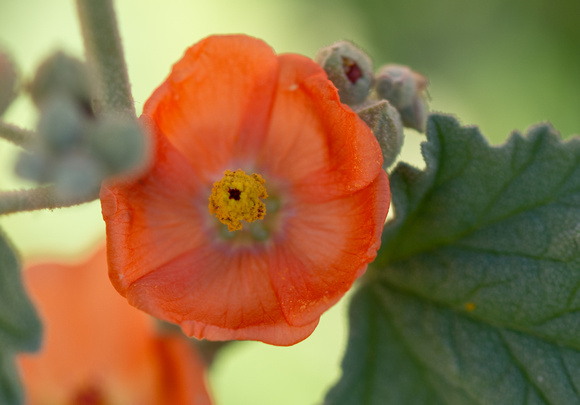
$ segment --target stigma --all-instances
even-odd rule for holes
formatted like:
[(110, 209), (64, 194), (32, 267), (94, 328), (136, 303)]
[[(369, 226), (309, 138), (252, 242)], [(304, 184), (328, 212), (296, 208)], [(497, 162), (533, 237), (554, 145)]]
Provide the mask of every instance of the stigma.
[(250, 223), (265, 217), (266, 211), (265, 205), (261, 200), (269, 197), (264, 186), (265, 180), (258, 174), (247, 175), (243, 170), (239, 169), (234, 172), (226, 170), (222, 179), (214, 183), (211, 194), (209, 198), (209, 210), (210, 214), (215, 215), (221, 223), (225, 224), (230, 232), (242, 229), (242, 225), (241, 221), (244, 220)]

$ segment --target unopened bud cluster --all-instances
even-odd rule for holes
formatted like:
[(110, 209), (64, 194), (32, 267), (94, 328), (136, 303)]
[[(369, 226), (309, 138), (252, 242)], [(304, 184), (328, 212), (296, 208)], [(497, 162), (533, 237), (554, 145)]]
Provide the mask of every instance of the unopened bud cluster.
[(426, 95), (427, 81), (424, 77), (405, 66), (397, 65), (385, 65), (374, 74), (372, 61), (365, 53), (350, 42), (341, 41), (320, 50), (315, 59), (323, 68), (337, 89), (341, 102), (352, 107), (373, 131), (382, 149), (384, 161), (383, 168), (388, 168), (395, 160), (401, 149), (404, 137), (403, 126), (415, 129), (420, 132), (425, 132), (428, 109)]
[(92, 100), (92, 92), (90, 79), (84, 63), (61, 52), (57, 52), (42, 63), (28, 86), (28, 90), (40, 113), (37, 128), (37, 138), (29, 151), (22, 153), (16, 167), (16, 171), (20, 176), (42, 183), (53, 183), (62, 198), (75, 198), (97, 194), (101, 183), (105, 178), (128, 172), (138, 167), (143, 160), (147, 150), (147, 144), (143, 132), (135, 120), (113, 116), (98, 116), (95, 112)]

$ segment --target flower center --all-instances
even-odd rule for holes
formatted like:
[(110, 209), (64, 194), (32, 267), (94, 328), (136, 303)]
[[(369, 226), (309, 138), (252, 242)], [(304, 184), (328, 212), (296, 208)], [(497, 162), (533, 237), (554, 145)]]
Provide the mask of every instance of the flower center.
[(239, 169), (234, 172), (227, 170), (221, 180), (214, 183), (211, 195), (209, 199), (209, 211), (211, 215), (215, 214), (219, 221), (228, 226), (230, 232), (242, 229), (241, 219), (251, 223), (258, 219), (264, 219), (266, 212), (266, 206), (260, 199), (265, 199), (268, 195), (264, 186), (265, 180), (258, 174), (247, 175), (243, 170)]
[(362, 71), (358, 65), (355, 61), (351, 59), (346, 57), (342, 57), (343, 63), (343, 69), (345, 74), (351, 83), (354, 84), (363, 76)]
[(91, 385), (83, 387), (79, 390), (75, 394), (70, 405), (105, 405), (107, 402), (104, 396), (102, 391), (97, 386)]

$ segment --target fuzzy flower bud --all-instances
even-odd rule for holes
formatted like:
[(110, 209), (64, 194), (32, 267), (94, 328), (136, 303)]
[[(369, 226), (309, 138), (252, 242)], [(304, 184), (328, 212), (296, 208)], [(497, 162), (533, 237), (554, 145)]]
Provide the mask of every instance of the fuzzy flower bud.
[(403, 124), (420, 132), (425, 132), (428, 108), (425, 92), (428, 83), (425, 77), (405, 66), (391, 64), (383, 67), (378, 71), (375, 78), (376, 82), (375, 87), (377, 95), (381, 98), (389, 101), (399, 112), (401, 116)]
[(62, 94), (67, 96), (76, 102), (90, 115), (92, 115), (91, 102), (91, 86), (87, 69), (85, 64), (81, 61), (58, 51), (46, 59), (39, 67), (33, 80), (30, 84), (29, 89), (30, 93), (35, 104), (40, 108), (55, 94)]
[(85, 129), (87, 124), (83, 118), (82, 113), (77, 106), (71, 99), (60, 94), (54, 94), (42, 109), (37, 129), (40, 140), (43, 142), (43, 146), (51, 153), (58, 155), (65, 153), (72, 148), (82, 145)]
[(0, 116), (5, 112), (11, 103), (16, 98), (17, 92), (18, 74), (16, 68), (8, 56), (4, 52), (0, 51)]
[(43, 184), (51, 181), (53, 169), (56, 164), (52, 158), (47, 155), (36, 153), (31, 153), (24, 150), (19, 156), (15, 166), (15, 173), (22, 178), (34, 181)]
[(81, 152), (77, 153), (72, 153), (66, 156), (61, 160), (59, 165), (54, 168), (53, 179), (58, 195), (62, 198), (68, 199), (81, 198), (87, 196), (98, 194), (100, 188), (101, 182), (105, 176), (105, 170), (99, 162)]
[(90, 149), (107, 168), (107, 171), (112, 175), (123, 173), (136, 169), (146, 160), (148, 149), (148, 140), (143, 131), (140, 127), (137, 122), (118, 117), (105, 117), (102, 122), (100, 122), (91, 135), (90, 144)]
[(341, 41), (320, 50), (315, 57), (316, 62), (325, 70), (329, 78), (338, 89), (341, 102), (351, 106), (363, 103), (369, 94), (373, 79), (373, 68), (371, 59), (361, 50), (349, 42)]
[(383, 168), (386, 169), (392, 165), (395, 161), (400, 152), (404, 139), (403, 126), (399, 112), (386, 100), (382, 100), (366, 106), (357, 111), (360, 118), (370, 127), (378, 141), (383, 155)]
[(22, 151), (15, 167), (16, 173), (21, 177), (41, 183), (54, 182), (54, 173), (66, 158), (71, 154), (83, 149), (85, 141), (85, 135), (88, 124), (78, 106), (71, 99), (60, 94), (54, 94), (42, 109), (37, 129), (38, 135), (30, 145), (28, 151)]

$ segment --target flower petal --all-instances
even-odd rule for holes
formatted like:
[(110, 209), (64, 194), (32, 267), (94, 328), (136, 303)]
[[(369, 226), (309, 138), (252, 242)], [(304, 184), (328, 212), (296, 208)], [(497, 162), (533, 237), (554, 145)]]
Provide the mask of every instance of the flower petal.
[(183, 337), (175, 334), (158, 335), (151, 317), (131, 307), (111, 287), (106, 274), (106, 256), (104, 247), (84, 263), (69, 265), (46, 263), (27, 268), (24, 274), (27, 286), (39, 309), (45, 330), (45, 337), (42, 349), (38, 353), (18, 355), (18, 362), (21, 370), (28, 403), (34, 404), (47, 403), (61, 404), (81, 403), (83, 398), (92, 399), (91, 403), (130, 403), (148, 405), (172, 403), (199, 405), (209, 405), (210, 401), (205, 382), (205, 368), (200, 358)]
[(259, 170), (277, 179), (283, 179), (294, 189), (293, 193), (304, 195), (313, 201), (325, 201), (336, 197), (350, 194), (366, 186), (376, 178), (382, 166), (382, 154), (377, 141), (371, 131), (349, 107), (340, 103), (337, 90), (327, 78), (326, 73), (317, 65), (305, 57), (299, 55), (289, 54), (280, 56), (280, 73), (275, 102), (267, 134), (258, 159)]
[(287, 237), (278, 243), (270, 258), (270, 278), (288, 322), (293, 325), (301, 325), (309, 323), (316, 319), (346, 293), (356, 279), (366, 270), (367, 264), (373, 261), (380, 245), (380, 237), (389, 206), (390, 199), (388, 177), (382, 169), (376, 180), (367, 187), (350, 196), (319, 204), (299, 203), (296, 209), (296, 214), (288, 224)]
[(141, 179), (104, 185), (101, 191), (101, 197), (103, 217), (107, 224), (107, 239), (109, 268), (112, 284), (124, 296), (129, 285), (144, 275), (168, 261), (207, 242), (208, 238), (215, 236), (215, 230), (208, 227), (209, 215), (202, 218), (202, 213), (207, 211), (207, 188), (199, 180), (190, 165), (156, 128), (153, 123), (149, 123), (156, 139), (155, 165)]
[[(118, 380), (126, 384), (145, 376), (139, 368), (147, 365), (141, 355), (147, 351), (150, 324), (148, 319), (123, 302), (110, 286), (106, 276), (106, 258), (104, 248), (83, 266), (57, 266), (53, 264), (40, 264), (27, 269), (24, 273), (26, 283), (43, 319), (45, 334), (43, 347), (39, 353), (19, 356), (19, 362), (23, 371), (24, 383), (31, 403), (40, 403), (50, 398), (57, 403), (67, 403), (78, 388), (91, 385), (105, 388)], [(108, 333), (95, 333), (95, 331), (105, 331)], [(93, 380), (86, 381), (91, 376)]]
[(181, 335), (167, 334), (157, 338), (154, 342), (158, 365), (157, 370), (157, 377), (160, 382), (161, 389), (157, 400), (159, 404), (179, 404), (202, 405), (212, 405), (207, 389), (207, 383), (204, 370), (206, 366), (197, 351), (192, 349), (191, 343)]
[(237, 36), (212, 36), (189, 48), (182, 59), (176, 64), (168, 78), (153, 94), (144, 107), (144, 114), (153, 118), (161, 130), (190, 163), (200, 178), (212, 182), (228, 168), (235, 170), (240, 163), (235, 161), (236, 157), (244, 156), (261, 144), (266, 131), (278, 75), (278, 59), (269, 46), (260, 40), (251, 37)]
[(156, 139), (155, 165), (141, 179), (104, 186), (101, 192), (103, 216), (107, 224), (107, 240), (110, 278), (116, 289), (138, 308), (167, 321), (179, 323), (188, 335), (212, 340), (253, 339), (279, 345), (290, 345), (302, 340), (311, 334), (319, 320), (297, 327), (288, 324), (268, 280), (267, 264), (259, 259), (265, 255), (253, 250), (231, 252), (231, 246), (219, 240), (207, 207), (209, 190), (197, 180), (191, 166), (154, 125), (149, 122)]
[(200, 339), (204, 338), (215, 340), (252, 339), (278, 345), (290, 345), (302, 340), (311, 334), (318, 322), (317, 318), (297, 327), (288, 324), (275, 294), (269, 281), (268, 266), (265, 253), (243, 250), (233, 253), (224, 250), (215, 245), (207, 245), (203, 248), (189, 252), (161, 266), (135, 282), (127, 289), (127, 298), (132, 305), (162, 319), (181, 324), (185, 333)]

